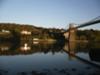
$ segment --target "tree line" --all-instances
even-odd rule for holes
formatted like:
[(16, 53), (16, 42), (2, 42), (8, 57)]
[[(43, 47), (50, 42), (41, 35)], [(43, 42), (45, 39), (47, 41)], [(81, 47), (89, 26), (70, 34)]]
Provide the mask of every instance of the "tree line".
[[(64, 41), (65, 39), (62, 31), (64, 31), (64, 29), (51, 28), (47, 28), (37, 27), (33, 25), (29, 25), (25, 24), (27, 25), (23, 24), (9, 23), (0, 23), (0, 31), (2, 31), (2, 29), (7, 30), (9, 30), (10, 31), (12, 36), (18, 39), (19, 38), (22, 36), (20, 33), (22, 30), (30, 31), (31, 33), (31, 35), (30, 36), (34, 38), (45, 39), (52, 39)], [(89, 30), (77, 30), (76, 33), (76, 40), (83, 40), (96, 41), (100, 41), (100, 30), (95, 30), (91, 29)]]
[(2, 29), (7, 30), (9, 30), (15, 38), (17, 35), (19, 37), (20, 36), (21, 38), (22, 34), (21, 36), (21, 31), (23, 31), (23, 30), (31, 32), (31, 35), (30, 36), (34, 38), (45, 39), (52, 39), (59, 40), (63, 40), (64, 38), (63, 34), (62, 34), (60, 29), (52, 28), (46, 28), (38, 27), (31, 25), (20, 24), (10, 23), (0, 23), (0, 31), (2, 31)]
[(75, 33), (77, 33), (76, 36), (77, 34), (76, 39), (79, 40), (84, 40), (93, 41), (100, 42), (100, 30), (95, 30), (91, 29), (89, 30), (79, 30)]

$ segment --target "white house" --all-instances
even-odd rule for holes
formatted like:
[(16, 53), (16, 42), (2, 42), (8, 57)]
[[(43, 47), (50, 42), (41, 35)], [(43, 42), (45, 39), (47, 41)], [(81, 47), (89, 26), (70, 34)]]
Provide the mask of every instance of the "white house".
[(21, 30), (21, 34), (26, 35), (31, 35), (31, 32), (29, 31), (23, 30), (22, 32)]

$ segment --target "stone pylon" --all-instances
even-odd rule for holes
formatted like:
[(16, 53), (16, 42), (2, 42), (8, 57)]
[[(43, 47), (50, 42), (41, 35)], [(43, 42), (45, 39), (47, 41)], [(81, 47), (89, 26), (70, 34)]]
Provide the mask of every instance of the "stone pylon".
[(68, 38), (69, 42), (77, 41), (76, 40), (76, 27), (75, 29), (74, 24), (69, 24), (69, 37)]

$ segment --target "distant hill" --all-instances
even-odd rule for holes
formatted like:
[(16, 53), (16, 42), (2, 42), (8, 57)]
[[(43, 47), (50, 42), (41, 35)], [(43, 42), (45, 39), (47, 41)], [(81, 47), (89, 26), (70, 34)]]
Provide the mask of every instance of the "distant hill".
[(41, 32), (41, 30), (39, 28), (32, 25), (27, 25), (21, 24), (9, 23), (0, 23), (0, 30), (4, 29), (7, 30), (11, 30), (20, 31), (25, 30), (33, 32)]
[(0, 31), (5, 30), (11, 31), (13, 34), (17, 34), (21, 36), (20, 34), (22, 31), (26, 31), (31, 32), (31, 36), (34, 38), (47, 39), (49, 38), (54, 39), (61, 39), (63, 37), (64, 38), (63, 34), (62, 33), (62, 29), (50, 28), (46, 28), (38, 27), (31, 25), (23, 24), (9, 23), (0, 23)]
[(60, 34), (61, 30), (62, 29), (49, 28), (47, 28), (37, 27), (33, 25), (23, 24), (9, 23), (0, 23), (0, 30), (4, 29), (9, 30), (14, 30), (19, 31), (26, 30), (34, 32), (40, 32), (46, 30), (48, 30), (52, 32), (59, 32)]
[[(37, 27), (33, 25), (23, 24), (9, 23), (0, 23), (0, 40), (2, 38), (15, 37), (13, 38), (17, 37), (21, 37), (24, 36), (20, 33), (23, 31), (26, 31), (31, 32), (31, 36), (30, 34), (31, 38), (48, 39), (53, 39), (60, 40), (64, 40), (65, 38), (63, 34), (64, 29), (49, 28)], [(95, 30), (92, 29), (88, 30), (77, 30), (76, 35), (76, 40), (85, 40), (96, 41), (100, 41), (100, 31), (99, 30)], [(10, 36), (9, 34), (3, 34), (2, 31), (5, 30), (6, 32), (6, 30), (11, 32)], [(25, 35), (24, 37), (26, 37)]]

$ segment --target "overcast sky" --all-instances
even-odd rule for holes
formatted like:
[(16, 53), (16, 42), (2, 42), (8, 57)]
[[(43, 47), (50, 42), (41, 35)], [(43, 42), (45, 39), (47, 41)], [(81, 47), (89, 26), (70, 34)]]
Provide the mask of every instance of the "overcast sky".
[[(80, 24), (88, 21), (98, 16), (100, 16), (100, 0), (0, 0), (0, 22), (13, 23), (25, 24), (29, 24), (42, 27), (61, 28), (66, 28), (67, 30), (69, 23), (73, 23)], [(91, 26), (85, 28), (89, 28), (100, 29), (100, 24), (98, 24)]]

